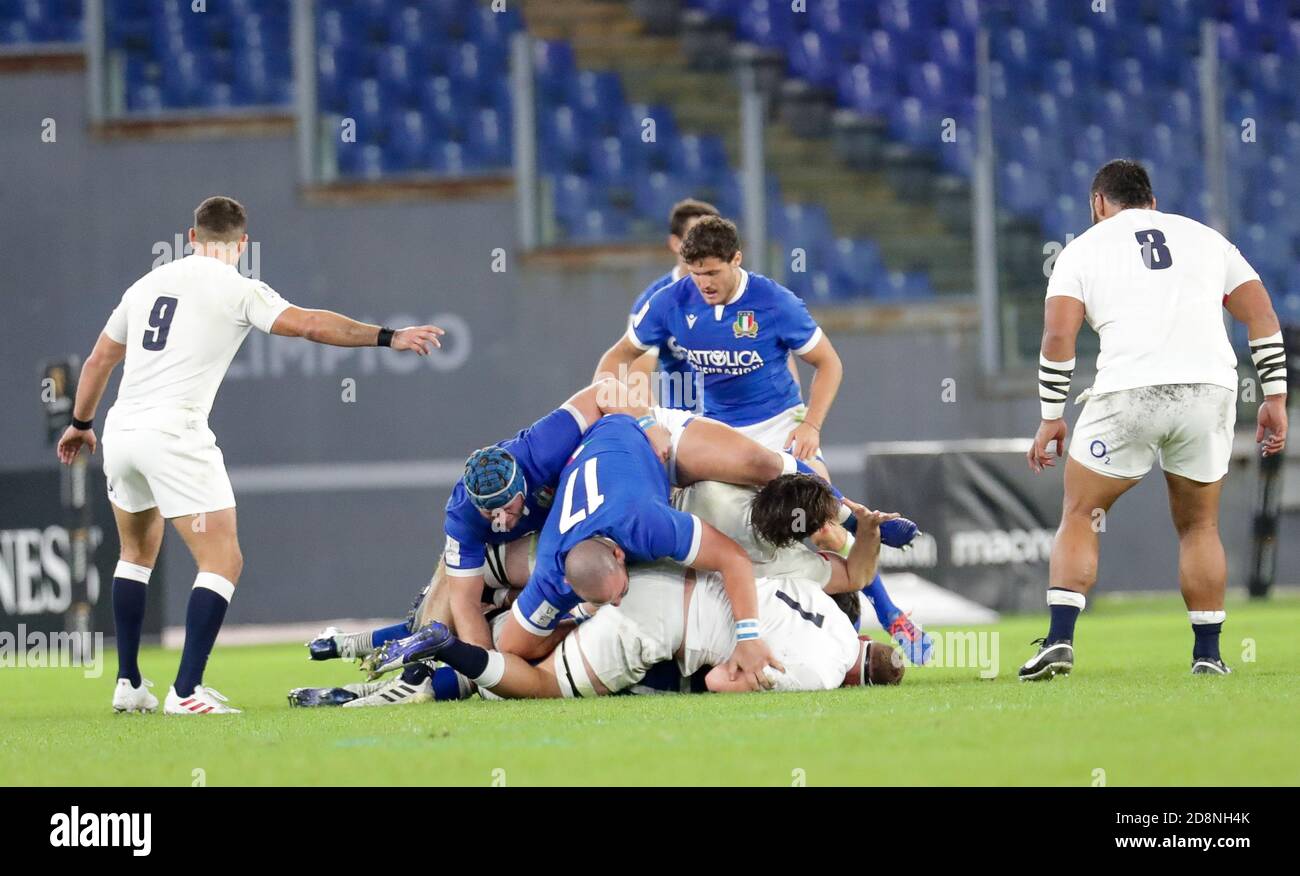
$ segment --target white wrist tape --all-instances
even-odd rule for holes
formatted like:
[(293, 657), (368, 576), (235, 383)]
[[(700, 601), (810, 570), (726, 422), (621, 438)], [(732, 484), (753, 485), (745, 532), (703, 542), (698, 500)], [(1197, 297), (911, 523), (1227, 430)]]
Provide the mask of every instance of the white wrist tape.
[(1076, 361), (1075, 357), (1061, 363), (1050, 360), (1040, 354), (1038, 377), (1040, 389), (1041, 415), (1043, 420), (1052, 420), (1062, 418), (1069, 393), (1071, 381)]
[(1287, 376), (1286, 353), (1284, 347), (1282, 334), (1278, 332), (1271, 336), (1250, 340), (1251, 357), (1259, 377), (1264, 396), (1286, 393), (1287, 389)]

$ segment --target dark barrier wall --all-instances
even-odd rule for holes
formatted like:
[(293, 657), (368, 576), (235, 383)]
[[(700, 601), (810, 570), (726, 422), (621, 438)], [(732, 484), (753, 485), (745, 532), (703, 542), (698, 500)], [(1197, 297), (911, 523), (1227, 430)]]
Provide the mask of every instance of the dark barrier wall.
[[(884, 550), (881, 561), (885, 569), (909, 570), (998, 611), (1043, 610), (1054, 534), (1059, 523), (1063, 490), (1060, 470), (1031, 476), (1026, 469), (1024, 441), (973, 441), (934, 446), (869, 446), (866, 473), (866, 492), (880, 508), (906, 508), (925, 530), (911, 551)], [(1165, 486), (1158, 470), (1119, 500), (1106, 515), (1097, 510), (1092, 517), (1101, 550), (1096, 592), (1123, 590), (1179, 590), (1177, 542), (1168, 513)], [(1256, 476), (1254, 461), (1243, 456), (1234, 459), (1223, 495), (1223, 534), (1228, 550), (1230, 582), (1243, 586), (1249, 571), (1249, 535)]]
[[(83, 77), (76, 74), (0, 75), (0, 253), (2, 257), (0, 326), (0, 470), (53, 465), (42, 431), (37, 368), (39, 360), (72, 352), (85, 355), (125, 287), (174, 250), (198, 200), (218, 192), (246, 202), (258, 253), (248, 264), (290, 301), (395, 324), (436, 320), (449, 330), (445, 352), (422, 361), (379, 350), (339, 351), (253, 333), (234, 365), (210, 419), (235, 481), (246, 566), (229, 618), (234, 623), (402, 613), (432, 570), (440, 543), (440, 514), (456, 465), (470, 450), (512, 434), (588, 381), (601, 352), (622, 333), (629, 304), (641, 286), (668, 268), (668, 256), (636, 266), (564, 272), (523, 265), (516, 251), (511, 197), (475, 201), (310, 205), (299, 195), (293, 138), (149, 141), (93, 139), (86, 130)], [(848, 377), (823, 438), (827, 445), (852, 445), (871, 440), (931, 439), (1029, 434), (1036, 424), (1036, 402), (980, 399), (974, 381), (974, 336), (952, 332), (835, 337)], [(180, 623), (193, 567), (178, 543), (167, 558), (168, 623)], [(842, 479), (851, 492), (860, 482), (860, 464)], [(55, 142), (42, 142), (46, 118), (54, 120)]]
[[(73, 599), (71, 543), (68, 520), (60, 499), (60, 479), (58, 470), (48, 467), (34, 471), (0, 471), (0, 555), (0, 631), (15, 632), (21, 626), (30, 631), (62, 631), (65, 627), (64, 615)], [(88, 483), (88, 498), (96, 522), (88, 531), (89, 547), (94, 560), (87, 573), (87, 597), (92, 607), (92, 630), (110, 633), (113, 629), (110, 595), (114, 570), (117, 560), (118, 542), (102, 477), (92, 477)], [(160, 571), (150, 580), (153, 596), (147, 603), (144, 631), (146, 638), (157, 637), (162, 629), (164, 576)]]

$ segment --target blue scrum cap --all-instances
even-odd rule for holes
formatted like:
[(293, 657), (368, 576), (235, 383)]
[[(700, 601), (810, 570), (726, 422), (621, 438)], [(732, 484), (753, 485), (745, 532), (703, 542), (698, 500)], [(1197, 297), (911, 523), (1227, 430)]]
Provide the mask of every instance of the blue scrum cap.
[(477, 450), (467, 459), (463, 477), (464, 486), (473, 504), (480, 509), (489, 511), (507, 504), (516, 494), (526, 492), (526, 484), (523, 472), (514, 457), (504, 448), (495, 445)]

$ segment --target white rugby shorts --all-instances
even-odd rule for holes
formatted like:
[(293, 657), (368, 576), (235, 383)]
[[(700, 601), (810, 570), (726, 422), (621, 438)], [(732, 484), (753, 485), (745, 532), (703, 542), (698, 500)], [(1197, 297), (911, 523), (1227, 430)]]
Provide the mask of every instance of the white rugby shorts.
[(1090, 396), (1077, 422), (1069, 449), (1070, 457), (1092, 470), (1114, 478), (1135, 479), (1144, 476), (1158, 459), (1163, 470), (1202, 483), (1216, 482), (1226, 475), (1229, 467), (1236, 417), (1236, 392), (1214, 384), (1166, 384), (1147, 386)]
[(174, 433), (148, 429), (108, 431), (103, 436), (103, 466), (107, 482), (108, 497), (114, 505), (130, 514), (157, 507), (162, 516), (167, 519), (222, 510), (236, 505), (233, 492), (215, 436), (205, 424), (193, 424)]

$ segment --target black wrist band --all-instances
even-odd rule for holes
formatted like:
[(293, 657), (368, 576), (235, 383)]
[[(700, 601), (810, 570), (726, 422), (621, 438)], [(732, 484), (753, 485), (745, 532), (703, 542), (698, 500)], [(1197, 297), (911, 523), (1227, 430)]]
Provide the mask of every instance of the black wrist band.
[(395, 331), (386, 327), (381, 327), (378, 334), (376, 345), (380, 347), (391, 347), (392, 341)]
[(74, 415), (71, 419), (71, 425), (76, 429), (85, 431), (93, 428), (93, 418), (90, 420), (79, 420)]

